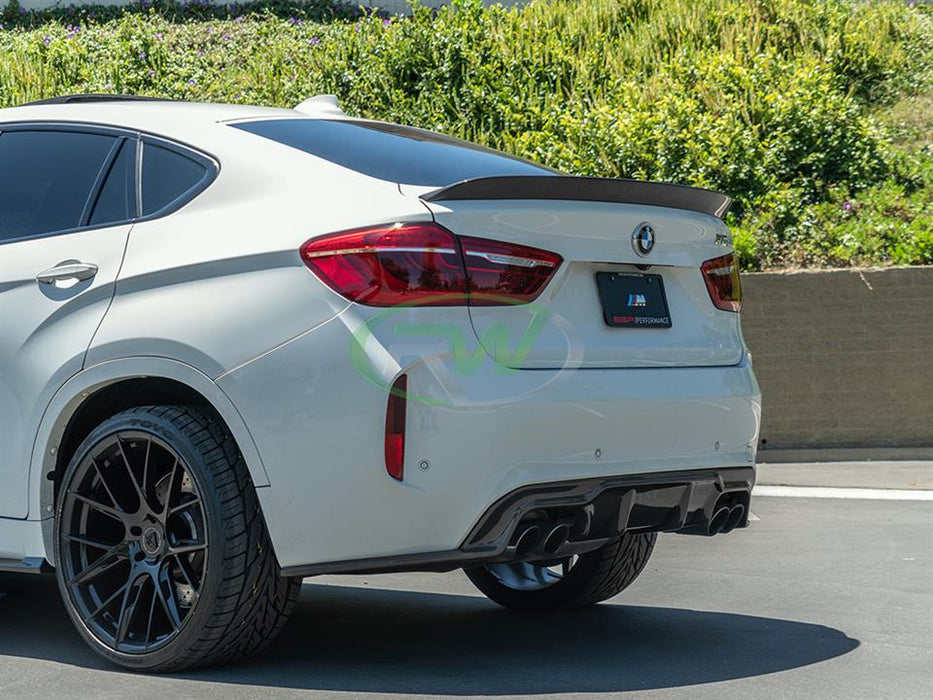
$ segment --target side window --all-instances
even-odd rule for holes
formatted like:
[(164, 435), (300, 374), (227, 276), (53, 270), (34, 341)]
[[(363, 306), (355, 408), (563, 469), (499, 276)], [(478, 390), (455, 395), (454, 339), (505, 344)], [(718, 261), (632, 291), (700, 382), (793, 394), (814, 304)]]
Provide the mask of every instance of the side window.
[(142, 195), (143, 217), (155, 213), (187, 193), (203, 179), (208, 171), (202, 164), (177, 152), (149, 143), (144, 143), (142, 166)]
[(0, 241), (63, 230), (77, 227), (101, 169), (116, 140), (111, 136), (87, 133), (37, 130), (33, 131), (9, 131), (0, 133)]
[(135, 168), (136, 140), (128, 139), (123, 141), (118, 154), (113, 161), (93, 208), (89, 223), (92, 227), (133, 219), (136, 215)]

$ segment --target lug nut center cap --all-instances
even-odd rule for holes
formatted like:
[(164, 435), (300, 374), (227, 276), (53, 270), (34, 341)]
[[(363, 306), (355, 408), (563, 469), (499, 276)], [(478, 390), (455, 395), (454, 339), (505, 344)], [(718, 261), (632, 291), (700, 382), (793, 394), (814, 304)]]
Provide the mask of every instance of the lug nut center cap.
[(164, 536), (160, 529), (154, 526), (149, 526), (144, 530), (140, 540), (143, 551), (149, 556), (154, 556), (160, 554), (163, 548)]

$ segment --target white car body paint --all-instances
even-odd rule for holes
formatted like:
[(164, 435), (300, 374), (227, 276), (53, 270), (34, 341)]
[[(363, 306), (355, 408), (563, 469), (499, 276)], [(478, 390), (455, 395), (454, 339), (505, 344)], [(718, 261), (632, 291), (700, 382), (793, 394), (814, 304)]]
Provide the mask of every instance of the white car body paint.
[[(518, 486), (565, 479), (754, 465), (760, 415), (760, 393), (741, 339), (738, 315), (713, 308), (700, 275), (699, 263), (732, 250), (715, 241), (728, 229), (714, 216), (654, 206), (569, 202), (422, 202), (423, 189), (377, 179), (228, 125), (246, 120), (339, 118), (329, 106), (307, 105), (307, 112), (217, 105), (129, 102), (38, 106), (0, 110), (0, 133), (6, 123), (102, 124), (158, 136), (196, 149), (217, 161), (220, 169), (212, 185), (174, 214), (135, 224), (0, 245), (0, 506), (0, 559), (51, 558), (48, 473), (65, 424), (86, 395), (103, 386), (134, 377), (166, 377), (190, 386), (209, 401), (231, 429), (253, 477), (279, 562), (288, 566), (456, 549), (489, 505)], [(536, 304), (548, 311), (548, 323), (517, 370), (486, 360), (466, 370), (447, 341), (458, 337), (471, 352), (496, 323), (516, 340), (529, 322), (523, 307), (381, 309), (350, 303), (321, 282), (299, 259), (299, 246), (317, 236), (374, 224), (435, 220), (454, 232), (534, 246), (560, 253), (566, 261)], [(656, 226), (659, 244), (649, 263), (666, 281), (674, 327), (668, 330), (620, 330), (603, 326), (591, 280), (594, 272), (640, 264), (629, 243), (633, 227), (645, 220)], [(389, 478), (384, 461), (386, 387), (404, 370), (420, 400), (409, 401), (404, 481)], [(99, 275), (57, 300), (47, 297), (34, 281), (34, 275), (69, 258), (96, 263)], [(444, 338), (397, 332), (429, 324), (443, 324)], [(355, 337), (363, 348), (351, 355)]]

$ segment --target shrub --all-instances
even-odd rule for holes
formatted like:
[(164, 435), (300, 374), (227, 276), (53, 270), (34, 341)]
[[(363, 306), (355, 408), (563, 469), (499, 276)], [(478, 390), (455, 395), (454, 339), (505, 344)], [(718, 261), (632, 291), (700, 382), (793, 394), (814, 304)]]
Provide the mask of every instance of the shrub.
[[(335, 92), (348, 113), (437, 129), (578, 174), (663, 180), (721, 189), (733, 195), (736, 243), (746, 267), (870, 263), (929, 262), (929, 203), (933, 172), (923, 139), (902, 139), (900, 122), (892, 120), (905, 96), (933, 94), (933, 13), (897, 0), (539, 0), (519, 9), (485, 8), (476, 0), (463, 0), (436, 12), (417, 6), (411, 18), (392, 18), (339, 9), (318, 0), (307, 5), (284, 2), (221, 6), (163, 4), (125, 9), (65, 9), (25, 14), (8, 7), (0, 34), (0, 106), (71, 92), (129, 92), (179, 98), (291, 106), (317, 92)], [(914, 132), (933, 128), (933, 115), (912, 120)]]

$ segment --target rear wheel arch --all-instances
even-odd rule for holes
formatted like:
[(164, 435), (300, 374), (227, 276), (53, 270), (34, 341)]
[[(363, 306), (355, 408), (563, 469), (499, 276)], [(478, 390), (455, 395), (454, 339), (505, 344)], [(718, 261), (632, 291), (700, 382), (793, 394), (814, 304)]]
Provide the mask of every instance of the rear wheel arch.
[(54, 564), (54, 517), (58, 486), (76, 450), (97, 425), (124, 410), (147, 405), (187, 405), (197, 407), (214, 415), (231, 433), (245, 461), (253, 483), (256, 487), (267, 486), (269, 482), (259, 453), (246, 425), (233, 403), (208, 377), (189, 365), (171, 360), (153, 362), (153, 358), (133, 358), (128, 360), (107, 362), (79, 373), (61, 388), (52, 401), (37, 432), (30, 473), (30, 519), (43, 519), (43, 537), (47, 559)]

